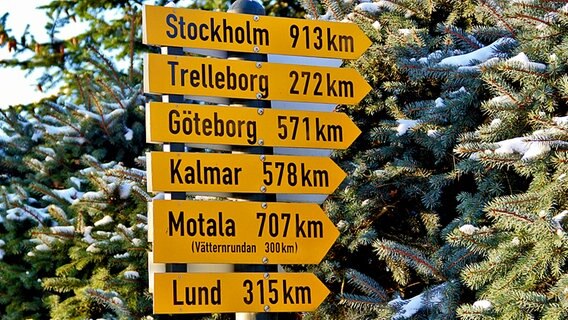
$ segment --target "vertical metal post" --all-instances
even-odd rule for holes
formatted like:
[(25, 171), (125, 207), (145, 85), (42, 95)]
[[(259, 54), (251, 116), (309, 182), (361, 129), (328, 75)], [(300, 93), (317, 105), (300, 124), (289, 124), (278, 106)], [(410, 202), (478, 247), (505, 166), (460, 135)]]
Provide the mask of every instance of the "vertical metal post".
[[(230, 7), (228, 12), (254, 15), (261, 16), (265, 16), (265, 10), (263, 6), (259, 1), (251, 0), (236, 0)], [(260, 265), (235, 265), (235, 272), (277, 272), (277, 265)], [(236, 313), (236, 320), (274, 320), (278, 319), (278, 314), (274, 313)], [(256, 100), (230, 99), (230, 104), (235, 105), (240, 105), (244, 107), (263, 108), (271, 108), (270, 101), (260, 99)], [(262, 63), (267, 61), (267, 56), (263, 54), (228, 52), (228, 59), (235, 59), (252, 61), (256, 61)], [(245, 153), (258, 154), (273, 154), (272, 148), (259, 146), (255, 147), (234, 148), (235, 151), (240, 151)], [(276, 200), (276, 195), (257, 194), (251, 195), (236, 195), (236, 197), (253, 201), (269, 201), (271, 202)]]
[[(168, 152), (185, 152), (185, 145), (182, 143), (171, 143), (169, 144), (163, 144), (163, 151)], [(168, 272), (187, 272), (187, 264), (166, 264), (165, 271)], [(162, 102), (179, 103), (184, 103), (184, 95), (162, 95)], [(161, 47), (161, 54), (176, 55), (183, 55), (183, 48), (177, 47)], [(186, 200), (186, 193), (182, 192), (173, 192), (171, 193), (165, 193), (165, 200)], [(172, 315), (170, 318), (179, 320), (186, 319), (192, 319), (188, 316), (178, 315)]]

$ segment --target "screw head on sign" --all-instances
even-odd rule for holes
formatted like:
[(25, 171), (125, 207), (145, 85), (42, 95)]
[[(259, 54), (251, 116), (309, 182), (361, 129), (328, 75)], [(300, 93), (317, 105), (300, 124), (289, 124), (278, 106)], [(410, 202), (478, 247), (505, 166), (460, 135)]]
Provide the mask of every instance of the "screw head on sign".
[(261, 186), (260, 191), (263, 193), (265, 193), (267, 190), (266, 186)]
[(270, 278), (270, 274), (266, 272), (263, 274), (264, 279), (269, 279)]
[(262, 259), (262, 263), (265, 264), (267, 264), (269, 260), (268, 259), (267, 257), (263, 257)]
[(261, 208), (266, 209), (268, 206), (268, 204), (264, 202), (261, 204)]
[(264, 155), (260, 155), (260, 159), (261, 161), (265, 161), (266, 160), (266, 156)]
[(254, 52), (257, 53), (261, 50), (260, 49), (258, 46), (254, 46), (253, 49)]
[(256, 65), (257, 68), (262, 68), (262, 63), (261, 62), (257, 62)]
[(263, 144), (264, 146), (264, 142), (263, 139), (259, 139), (258, 144), (262, 146)]
[(264, 306), (264, 311), (267, 312), (271, 311), (270, 310), (270, 307), (267, 305)]
[(258, 21), (260, 19), (259, 16), (255, 15), (253, 18), (254, 21)]
[(256, 96), (257, 99), (262, 99), (263, 98), (263, 94), (261, 93), (257, 93)]
[(264, 113), (264, 109), (263, 108), (259, 108), (258, 110), (257, 108), (257, 112), (259, 115), (263, 115)]

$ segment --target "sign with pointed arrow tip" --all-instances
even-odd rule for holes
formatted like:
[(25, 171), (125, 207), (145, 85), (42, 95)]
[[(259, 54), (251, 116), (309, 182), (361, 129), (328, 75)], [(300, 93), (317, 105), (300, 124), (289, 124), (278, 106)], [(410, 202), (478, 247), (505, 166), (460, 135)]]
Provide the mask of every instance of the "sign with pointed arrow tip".
[(318, 264), (339, 235), (339, 231), (317, 204), (303, 203), (252, 202), (232, 201), (194, 201), (172, 200), (155, 200), (149, 204), (149, 213), (153, 222), (153, 250), (154, 262), (161, 263), (223, 263), (246, 264)]
[(215, 192), (250, 193), (289, 193), (312, 194), (331, 194), (347, 175), (330, 159), (326, 157), (266, 155), (244, 154), (200, 153), (168, 152), (149, 152), (147, 156), (148, 175), (147, 186), (149, 192)]
[(143, 43), (150, 45), (184, 47), (266, 54), (266, 53), (351, 59), (357, 59), (371, 44), (370, 40), (355, 23), (351, 23), (252, 15), (178, 8), (144, 5), (143, 10)]
[(303, 312), (314, 311), (323, 301), (330, 292), (327, 288), (313, 273), (156, 273), (154, 279), (155, 285), (153, 297), (153, 310), (155, 314), (223, 313), (234, 312)]
[(228, 60), (209, 58), (152, 54), (145, 54), (144, 63), (144, 92), (155, 94), (171, 94), (221, 97), (260, 100), (275, 100), (345, 104), (356, 104), (367, 95), (371, 88), (365, 80), (355, 69), (270, 63), (239, 60)]
[(169, 142), (251, 146), (320, 148), (329, 149), (346, 149), (361, 132), (346, 114), (337, 112), (324, 112), (268, 109), (243, 108), (188, 104), (179, 104), (151, 102), (146, 107), (146, 125), (147, 141), (156, 143)]

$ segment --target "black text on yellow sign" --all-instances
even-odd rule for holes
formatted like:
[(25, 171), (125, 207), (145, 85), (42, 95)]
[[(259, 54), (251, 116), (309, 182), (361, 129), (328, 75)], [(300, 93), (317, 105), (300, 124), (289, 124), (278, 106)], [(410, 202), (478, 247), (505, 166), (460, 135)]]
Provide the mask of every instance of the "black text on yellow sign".
[(149, 192), (224, 192), (257, 193), (308, 194), (330, 194), (337, 188), (346, 175), (330, 158), (326, 157), (239, 154), (204, 153), (162, 152), (151, 152), (147, 154), (148, 177), (147, 186)]
[(154, 280), (155, 284), (153, 304), (155, 314), (221, 313), (236, 312), (290, 312), (313, 311), (322, 303), (329, 293), (325, 285), (314, 275), (310, 273), (156, 273)]
[(151, 102), (146, 106), (146, 125), (147, 141), (157, 143), (170, 142), (254, 146), (252, 145), (279, 147), (299, 147), (333, 149), (346, 149), (361, 132), (346, 114), (337, 112), (322, 112), (266, 109), (208, 106), (189, 104), (178, 104)]
[(229, 60), (183, 56), (174, 56), (154, 54), (146, 54), (144, 64), (144, 92), (156, 94), (173, 94), (250, 99), (329, 103), (340, 104), (356, 104), (372, 89), (355, 69), (295, 65), (234, 60)]
[(143, 40), (144, 44), (167, 46), (185, 47), (231, 51), (266, 53), (350, 59), (357, 59), (372, 43), (356, 24), (315, 20), (296, 19), (266, 16), (256, 16), (243, 14), (154, 6), (144, 6), (143, 19)]
[(153, 223), (153, 261), (157, 263), (224, 263), (253, 264), (316, 264), (320, 262), (340, 233), (318, 205), (309, 203), (292, 203), (224, 201), (193, 201), (171, 200), (154, 200), (149, 205), (149, 214)]

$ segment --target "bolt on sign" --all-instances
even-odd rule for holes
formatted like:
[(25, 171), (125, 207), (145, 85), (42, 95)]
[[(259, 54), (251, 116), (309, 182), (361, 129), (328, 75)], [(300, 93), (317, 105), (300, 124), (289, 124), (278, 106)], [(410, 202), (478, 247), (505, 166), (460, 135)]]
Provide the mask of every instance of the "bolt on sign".
[(156, 273), (154, 279), (155, 283), (154, 296), (154, 313), (159, 314), (217, 313), (230, 312), (291, 312), (312, 311), (316, 309), (328, 295), (329, 291), (316, 276), (310, 273)]
[(355, 69), (270, 63), (238, 60), (229, 60), (199, 57), (162, 55), (158, 54), (144, 54), (144, 92), (155, 94), (171, 94), (205, 96), (248, 99), (330, 103), (343, 104), (356, 104), (372, 89), (365, 80)]
[(155, 200), (150, 204), (149, 213), (153, 222), (153, 261), (159, 263), (224, 263), (247, 264), (318, 264), (340, 234), (335, 226), (317, 204), (303, 203), (220, 201)]
[(148, 192), (229, 192), (252, 193), (288, 193), (311, 194), (330, 194), (338, 187), (346, 175), (330, 158), (326, 157), (237, 154), (209, 153), (157, 152), (149, 152), (147, 156), (148, 177), (147, 184)]
[(151, 45), (185, 47), (267, 54), (265, 53), (350, 59), (357, 59), (370, 46), (371, 42), (358, 26), (353, 23), (323, 21), (264, 16), (209, 11), (144, 5), (143, 10), (143, 43)]
[(337, 112), (324, 112), (246, 108), (151, 102), (146, 105), (146, 126), (147, 142), (158, 142), (195, 143), (250, 146), (322, 148), (327, 149), (346, 149), (356, 138), (361, 132), (346, 114)]

